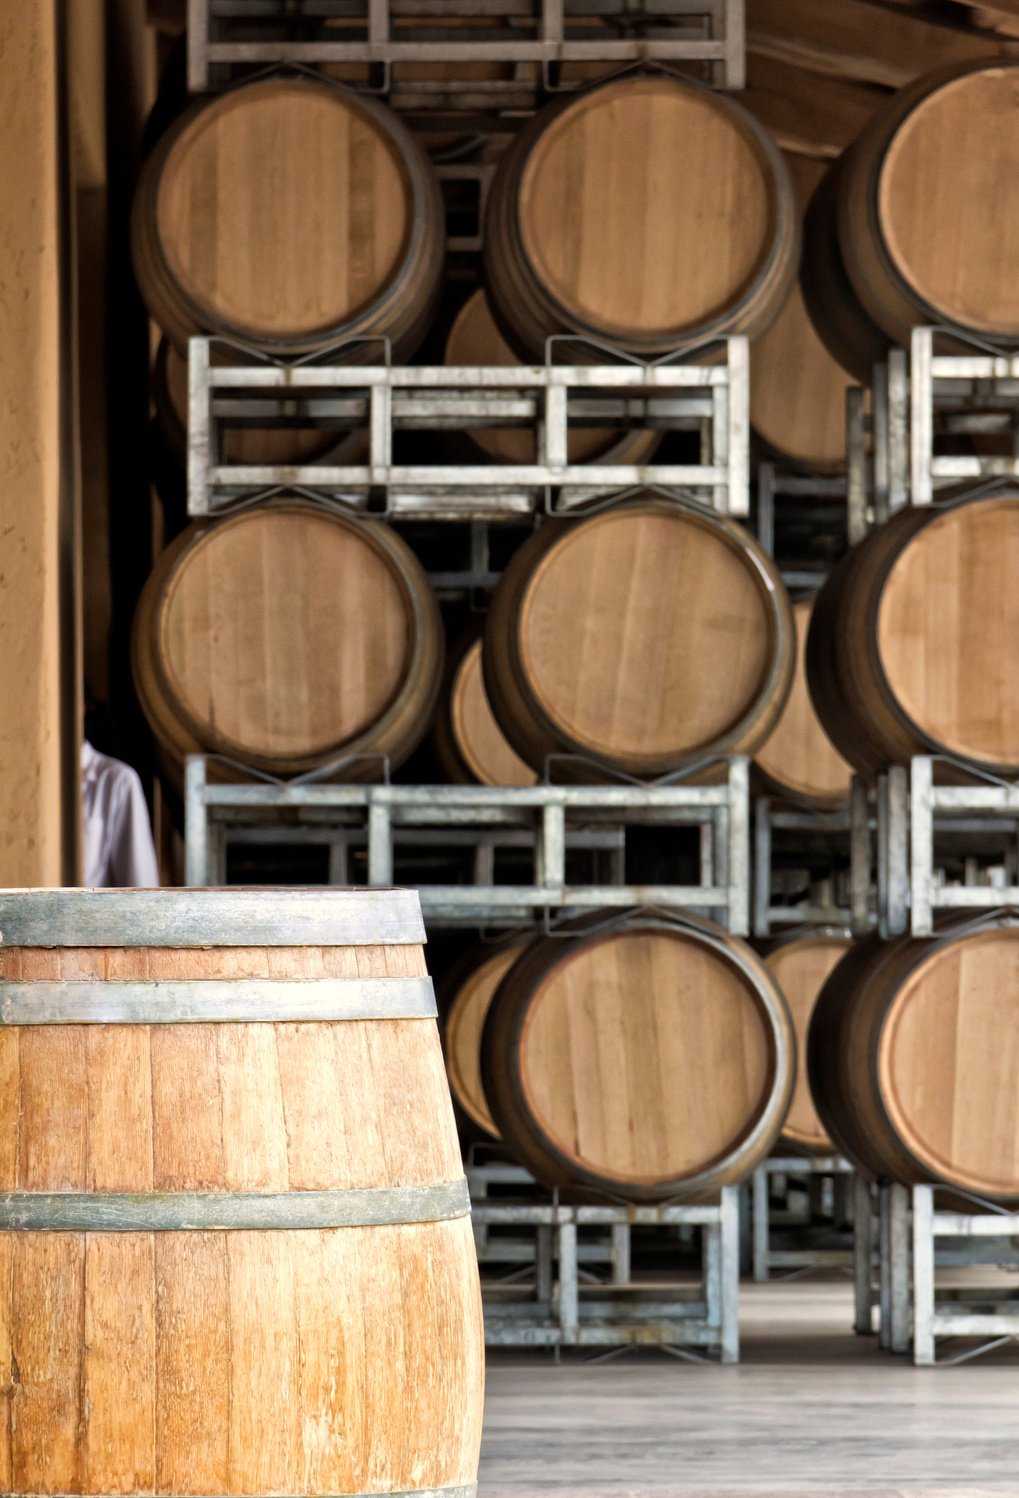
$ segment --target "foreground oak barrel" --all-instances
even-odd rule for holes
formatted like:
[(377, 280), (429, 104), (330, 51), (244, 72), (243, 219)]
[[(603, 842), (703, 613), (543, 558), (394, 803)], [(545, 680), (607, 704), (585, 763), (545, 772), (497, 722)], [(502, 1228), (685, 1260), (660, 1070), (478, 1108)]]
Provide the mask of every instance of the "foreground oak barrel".
[(525, 354), (542, 355), (548, 335), (569, 333), (608, 343), (645, 357), (729, 333), (760, 333), (778, 311), (793, 282), (799, 255), (799, 224), (793, 188), (780, 155), (763, 128), (728, 97), (693, 83), (658, 74), (611, 79), (544, 109), (521, 132), (499, 162), (488, 200), (484, 246), (486, 280), (494, 311), (512, 343)]
[(764, 960), (784, 994), (793, 1022), (798, 1060), (795, 1085), (788, 1112), (782, 1126), (782, 1141), (809, 1154), (827, 1155), (832, 1153), (834, 1146), (819, 1117), (811, 1094), (806, 1057), (810, 1022), (819, 995), (830, 973), (852, 945), (852, 940), (844, 931), (820, 929), (807, 933), (781, 938), (769, 946)]
[(845, 759), (868, 776), (918, 754), (943, 754), (974, 767), (1011, 776), (1019, 773), (1019, 594), (1019, 493), (966, 499), (900, 511), (841, 559), (817, 597), (808, 637), (807, 668), (811, 696), (824, 729)]
[(438, 757), (449, 778), (457, 783), (477, 782), (495, 786), (528, 786), (536, 783), (538, 775), (515, 751), (506, 738), (492, 712), (485, 687), (482, 665), (482, 641), (480, 635), (472, 635), (454, 654), (447, 671), (433, 732), (433, 742)]
[[(1006, 185), (1014, 182), (1019, 166), (1019, 61), (987, 58), (927, 75), (889, 99), (834, 169), (835, 250), (859, 307), (892, 343), (907, 343), (912, 327), (932, 323), (972, 335), (1010, 340), (1019, 339), (1019, 207)], [(819, 305), (821, 332), (826, 331), (826, 309)]]
[(549, 754), (571, 754), (607, 769), (652, 776), (732, 753), (751, 752), (768, 737), (780, 715), (794, 675), (795, 639), (789, 598), (774, 565), (744, 528), (700, 509), (644, 498), (585, 519), (545, 523), (514, 555), (494, 594), (483, 637), (485, 685), (498, 722), (518, 754), (540, 773)]
[(0, 974), (3, 1147), (0, 1158), (1, 1363), (11, 1408), (4, 1485), (8, 1493), (162, 1494), (474, 1494), (481, 1426), (484, 1332), (468, 1202), (421, 944), (424, 936), (416, 894), (400, 891), (71, 891), (0, 893)]
[(483, 1089), (501, 1137), (536, 1176), (548, 1185), (591, 1189), (637, 1201), (696, 1196), (745, 1178), (774, 1144), (791, 1099), (795, 1067), (795, 1041), (787, 1005), (767, 967), (745, 944), (712, 923), (692, 918), (672, 922), (634, 915), (607, 931), (539, 939), (520, 956), (494, 994), (482, 1038)]
[(931, 938), (900, 937), (886, 942), (873, 936), (856, 943), (833, 971), (816, 1004), (808, 1044), (810, 1086), (819, 1114), (838, 1148), (864, 1173), (909, 1184), (941, 1181), (991, 1199), (1019, 1200), (1019, 928), (1004, 923), (966, 934), (957, 928), (972, 923), (955, 918)]
[(480, 945), (469, 952), (450, 971), (442, 985), (445, 1015), (443, 1033), (448, 1079), (453, 1099), (473, 1126), (489, 1137), (499, 1138), (499, 1131), (488, 1106), (481, 1077), (481, 1038), (493, 995), (502, 980), (528, 944), (530, 938), (520, 937), (496, 945)]
[(813, 599), (799, 599), (793, 606), (797, 656), (792, 687), (781, 716), (767, 740), (756, 752), (754, 763), (759, 778), (767, 789), (787, 801), (824, 810), (836, 810), (848, 803), (851, 787), (852, 768), (837, 751), (818, 720), (808, 689), (805, 656)]
[[(453, 322), (445, 347), (445, 364), (452, 366), (510, 366), (519, 364), (519, 359), (504, 338), (493, 318), (484, 289), (477, 289), (464, 303)], [(639, 463), (648, 461), (662, 439), (658, 432), (644, 430), (628, 431), (575, 427), (569, 435), (568, 457), (571, 462)], [(467, 433), (470, 442), (484, 454), (505, 463), (528, 464), (537, 462), (536, 444), (530, 430), (509, 427), (504, 429), (478, 428)]]
[(131, 227), (136, 278), (153, 318), (180, 347), (194, 333), (221, 333), (268, 351), (296, 353), (320, 348), (347, 337), (388, 336), (399, 356), (412, 353), (428, 328), (440, 288), (444, 256), (444, 226), (439, 187), (427, 157), (395, 115), (366, 95), (323, 81), (278, 77), (251, 83), (196, 104), (179, 117), (145, 162), (138, 185)]
[[(189, 752), (217, 753), (273, 773), (297, 773), (341, 756), (389, 756), (391, 763), (402, 762), (428, 729), (442, 676), (442, 625), (426, 575), (404, 542), (382, 523), (343, 516), (301, 502), (279, 502), (240, 512), (209, 524), (194, 524), (161, 556), (144, 589), (135, 618), (133, 644), (135, 682), (141, 704), (171, 772)], [(351, 774), (378, 774), (377, 765), (352, 765)]]

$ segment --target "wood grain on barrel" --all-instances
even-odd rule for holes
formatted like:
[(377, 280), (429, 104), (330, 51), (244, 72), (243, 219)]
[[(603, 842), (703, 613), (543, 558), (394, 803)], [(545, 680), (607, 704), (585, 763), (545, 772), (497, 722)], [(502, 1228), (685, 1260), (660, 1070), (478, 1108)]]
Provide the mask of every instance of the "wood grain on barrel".
[(1019, 931), (994, 930), (938, 947), (908, 977), (894, 997), (881, 1034), (878, 1070), (883, 1101), (895, 1129), (917, 1159), (932, 1172), (977, 1193), (1015, 1195), (1019, 1190)]
[[(779, 453), (822, 473), (839, 469), (845, 464), (845, 394), (853, 381), (851, 375), (835, 361), (813, 326), (797, 281), (774, 322), (751, 344), (750, 417), (756, 433)], [(803, 209), (825, 173), (825, 163), (804, 156), (785, 156)]]
[(683, 329), (716, 316), (744, 293), (760, 270), (775, 229), (773, 185), (764, 162), (751, 139), (709, 93), (677, 88), (670, 79), (640, 78), (602, 88), (576, 102), (550, 125), (532, 152), (521, 183), (520, 218), (524, 246), (543, 280), (568, 311), (610, 333), (658, 334)]
[(877, 624), (877, 643), (884, 672), (894, 697), (921, 730), (955, 754), (986, 762), (1019, 762), (1019, 532), (1019, 498), (1008, 496), (950, 510), (923, 527), (895, 561), (882, 592)]
[(901, 123), (889, 147), (880, 174), (877, 201), (881, 234), (897, 270), (917, 296), (946, 319), (992, 334), (1019, 335), (1019, 203), (1012, 189), (1019, 171), (1019, 67), (996, 67), (989, 61), (982, 71), (968, 72), (929, 93)]
[(142, 595), (133, 632), (135, 679), (145, 713), (168, 757), (170, 772), (188, 752), (219, 752), (272, 771), (308, 768), (340, 754), (388, 755), (395, 765), (426, 732), (441, 680), (442, 631), (438, 608), (423, 570), (401, 538), (378, 522), (346, 518), (301, 503), (285, 502), (246, 511), (206, 526), (192, 526), (160, 559)]
[(782, 1129), (783, 1137), (790, 1142), (809, 1151), (824, 1154), (833, 1150), (832, 1142), (818, 1117), (811, 1093), (806, 1062), (806, 1040), (815, 1003), (825, 981), (852, 943), (849, 938), (830, 935), (818, 935), (799, 938), (782, 943), (766, 956), (765, 961), (781, 987), (791, 1013), (796, 1034), (799, 1061), (793, 1097)]
[(326, 516), (264, 514), (254, 511), (228, 529), (210, 529), (167, 588), (161, 632), (166, 670), (181, 701), (195, 719), (209, 718), (218, 733), (235, 744), (279, 755), (315, 753), (355, 736), (380, 715), (397, 690), (408, 659), (407, 618), (399, 583), (381, 556), (352, 529), (340, 529)]
[[(481, 1315), (469, 1222), (459, 1221), (330, 1231), (0, 1234), (0, 1381), (7, 1388), (10, 1414), (0, 1425), (0, 1479), (8, 1492), (291, 1494), (378, 1492), (474, 1481), (480, 1431), (482, 1368)], [(68, 1026), (0, 1029), (0, 1190), (88, 1192), (295, 1190), (416, 1184), (455, 1179), (462, 1173), (437, 1034), (428, 1021), (288, 1025)], [(420, 948), (0, 951), (0, 981), (76, 978), (417, 975), (425, 971)]]
[(769, 608), (753, 572), (726, 539), (683, 515), (619, 510), (571, 527), (537, 566), (520, 609), (518, 629), (522, 664), (541, 708), (584, 748), (613, 758), (638, 760), (692, 750), (725, 734), (743, 716), (765, 681), (775, 643)]
[(158, 195), (158, 231), (171, 271), (213, 318), (270, 337), (298, 337), (346, 320), (379, 295), (396, 272), (409, 233), (412, 213), (406, 171), (391, 143), (347, 94), (297, 81), (275, 80), (225, 94), (207, 109), (175, 145), (164, 167)]
[(468, 648), (452, 680), (449, 706), (450, 724), (457, 751), (473, 777), (483, 784), (498, 786), (524, 786), (536, 784), (538, 777), (508, 742), (493, 714), (486, 692), (482, 669), (482, 643), (480, 637)]
[(494, 994), (482, 1038), (482, 1078), (489, 1106), (506, 1144), (547, 1184), (601, 1190), (637, 1201), (696, 1194), (745, 1177), (775, 1141), (791, 1095), (793, 1078), (793, 1027), (780, 990), (763, 962), (744, 944), (711, 923), (692, 918), (675, 927), (637, 916), (621, 922), (617, 928), (535, 941), (523, 951)]
[(604, 940), (563, 965), (535, 994), (522, 1040), (521, 1075), (528, 1102), (558, 1148), (579, 1163), (602, 1174), (643, 1183), (676, 1178), (716, 1158), (762, 1110), (770, 1082), (767, 1033), (748, 985), (713, 953), (665, 936), (631, 934)]
[(452, 999), (445, 1019), (445, 1045), (448, 1076), (453, 1097), (472, 1121), (492, 1136), (499, 1138), (499, 1130), (490, 1112), (482, 1083), (480, 1061), (481, 1037), (491, 1001), (497, 987), (519, 956), (522, 942), (517, 941), (485, 956), (462, 981)]
[[(483, 289), (477, 289), (468, 299), (458, 313), (449, 333), (445, 349), (445, 364), (453, 366), (507, 366), (520, 364), (518, 357), (505, 341), (493, 318)], [(534, 463), (537, 459), (534, 441), (528, 429), (509, 429), (477, 428), (468, 433), (473, 442), (491, 456), (509, 463)], [(620, 434), (605, 429), (576, 429), (571, 433), (568, 454), (571, 462), (589, 461), (611, 447)]]
[(796, 669), (790, 694), (776, 727), (755, 755), (755, 764), (777, 792), (811, 804), (836, 805), (846, 801), (850, 792), (852, 769), (834, 747), (821, 725), (811, 700), (806, 677), (805, 650), (813, 602), (808, 599), (794, 603), (793, 610), (797, 641)]

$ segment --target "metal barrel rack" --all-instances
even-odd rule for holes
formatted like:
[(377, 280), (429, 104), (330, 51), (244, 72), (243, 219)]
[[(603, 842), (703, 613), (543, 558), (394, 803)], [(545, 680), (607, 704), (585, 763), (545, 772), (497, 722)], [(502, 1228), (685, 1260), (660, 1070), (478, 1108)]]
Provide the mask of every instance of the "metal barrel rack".
[[(479, 0), (307, 0), (297, 5), (283, 0), (188, 0), (188, 82), (191, 92), (203, 93), (259, 69), (287, 64), (308, 67), (342, 66), (353, 84), (384, 96), (394, 108), (436, 116), (466, 116), (469, 128), (498, 125), (505, 117), (533, 111), (553, 91), (586, 81), (562, 76), (565, 64), (625, 65), (640, 62), (702, 64), (713, 87), (741, 89), (745, 81), (743, 0), (656, 0), (653, 8), (628, 4), (623, 0), (504, 0), (495, 8)], [(423, 64), (466, 65), (494, 62), (510, 65), (509, 77), (495, 79), (441, 69), (432, 77)], [(416, 65), (410, 77), (401, 73), (402, 64)]]
[[(315, 841), (328, 841), (325, 828), (341, 847), (362, 849), (367, 885), (391, 886), (402, 838), (416, 834), (438, 852), (450, 852), (450, 833), (460, 833), (473, 856), (470, 881), (419, 886), (423, 913), (430, 924), (517, 925), (556, 913), (652, 906), (699, 910), (712, 915), (739, 936), (748, 934), (748, 763), (742, 756), (726, 760), (725, 782), (717, 785), (674, 784), (524, 787), (359, 785), (305, 776), (291, 782), (252, 777), (235, 767), (236, 778), (225, 782), (209, 776), (211, 758), (199, 755), (187, 759), (185, 795), (186, 883), (195, 887), (225, 882), (225, 852), (231, 838), (261, 827), (263, 836), (294, 842), (308, 826)], [(700, 828), (699, 872), (694, 884), (630, 885), (623, 882), (620, 829), (628, 825), (685, 826)], [(593, 847), (616, 855), (599, 882), (578, 885), (567, 881), (567, 853), (601, 831)], [(512, 885), (496, 881), (500, 838), (522, 832), (510, 844), (531, 859), (530, 878)], [(333, 859), (344, 883), (350, 875), (344, 858)]]
[[(886, 1185), (881, 1188), (882, 1344), (886, 1350), (910, 1355), (917, 1366), (955, 1365), (1019, 1339), (1019, 1211), (931, 1185)], [(966, 1339), (967, 1345), (960, 1350), (943, 1349), (951, 1339)], [(946, 1283), (952, 1270), (964, 1271), (962, 1284)]]
[[(727, 515), (746, 516), (748, 509), (748, 345), (742, 336), (705, 346), (702, 354), (722, 353), (719, 362), (696, 362), (697, 349), (647, 365), (569, 338), (551, 340), (546, 365), (493, 367), (392, 366), (380, 339), (381, 364), (362, 366), (342, 362), (344, 345), (312, 358), (285, 362), (218, 340), (192, 337), (189, 352), (188, 513), (197, 519), (280, 493), (294, 493), (357, 510), (370, 508), (392, 519), (450, 521), (517, 519), (545, 511), (564, 514), (594, 498), (640, 487), (669, 491)], [(231, 424), (313, 426), (341, 438), (360, 435), (365, 451), (356, 460), (288, 465), (238, 465), (223, 461), (223, 433)], [(576, 428), (613, 426), (696, 433), (698, 451), (684, 463), (570, 463), (568, 439)], [(527, 464), (406, 460), (398, 451), (403, 433), (464, 434), (484, 428), (518, 428), (532, 436), (537, 461)], [(585, 351), (600, 355), (600, 364), (551, 363), (554, 356)]]
[[(493, 1346), (615, 1348), (650, 1344), (696, 1360), (715, 1355), (722, 1363), (738, 1362), (739, 1188), (728, 1185), (713, 1202), (691, 1205), (563, 1205), (554, 1198), (523, 1202), (474, 1202), (472, 1212), (476, 1230), (512, 1227), (532, 1231), (536, 1237), (533, 1275), (502, 1282), (483, 1282), (487, 1343)], [(639, 1278), (632, 1274), (628, 1251), (615, 1252), (608, 1279), (583, 1274), (579, 1266), (586, 1236), (609, 1229), (620, 1243), (632, 1228), (653, 1229), (670, 1238), (681, 1228), (700, 1230), (701, 1264), (699, 1282)]]
[[(835, 1268), (853, 1270), (854, 1242), (851, 1231), (858, 1205), (857, 1180), (850, 1164), (839, 1156), (775, 1155), (764, 1160), (755, 1170), (749, 1184), (751, 1223), (751, 1271), (754, 1282), (765, 1282), (774, 1276), (795, 1277), (814, 1270)], [(785, 1235), (791, 1228), (798, 1242), (787, 1241)]]

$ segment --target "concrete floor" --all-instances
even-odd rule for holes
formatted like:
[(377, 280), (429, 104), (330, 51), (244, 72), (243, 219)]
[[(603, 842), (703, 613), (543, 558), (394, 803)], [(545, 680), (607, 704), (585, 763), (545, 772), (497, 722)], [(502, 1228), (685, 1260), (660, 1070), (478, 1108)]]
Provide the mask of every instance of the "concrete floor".
[(877, 1351), (876, 1340), (852, 1336), (849, 1283), (804, 1280), (742, 1288), (742, 1362), (737, 1368), (693, 1365), (648, 1350), (598, 1364), (573, 1354), (556, 1366), (550, 1355), (502, 1352), (490, 1355), (486, 1421), (478, 1498), (587, 1498), (593, 1494), (620, 1498), (752, 1494), (905, 1495), (1019, 1493), (1019, 1348), (1012, 1346), (957, 1368), (921, 1369)]

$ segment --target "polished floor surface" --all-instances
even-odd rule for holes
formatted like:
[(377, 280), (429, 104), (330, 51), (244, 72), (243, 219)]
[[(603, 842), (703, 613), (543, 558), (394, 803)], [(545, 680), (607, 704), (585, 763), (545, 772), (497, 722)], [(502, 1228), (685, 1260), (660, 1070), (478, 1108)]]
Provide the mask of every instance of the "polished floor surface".
[(490, 1357), (486, 1421), (479, 1498), (654, 1498), (759, 1494), (889, 1495), (1019, 1493), (1019, 1347), (1011, 1346), (956, 1368), (919, 1369), (877, 1351), (875, 1339), (852, 1337), (849, 1283), (804, 1281), (744, 1287), (741, 1313), (742, 1361), (738, 1367), (692, 1365), (648, 1350), (599, 1364), (571, 1354), (557, 1366), (549, 1355), (501, 1352)]

